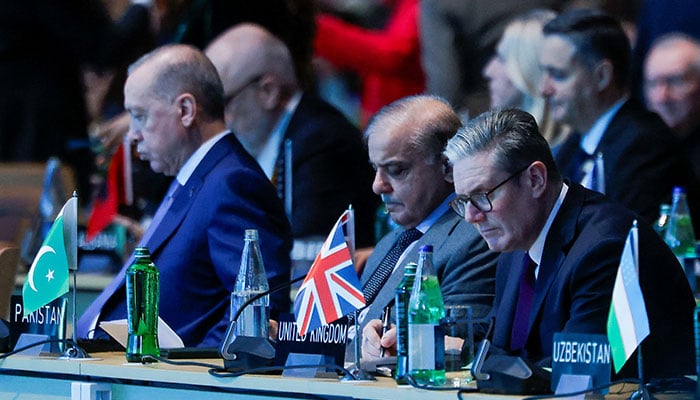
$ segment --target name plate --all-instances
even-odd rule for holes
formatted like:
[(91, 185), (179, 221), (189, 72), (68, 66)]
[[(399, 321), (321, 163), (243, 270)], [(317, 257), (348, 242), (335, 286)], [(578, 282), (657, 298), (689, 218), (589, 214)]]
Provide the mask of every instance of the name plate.
[[(67, 299), (63, 296), (58, 298), (26, 316), (23, 315), (23, 305), (22, 296), (14, 294), (11, 298), (10, 331), (10, 341), (9, 345), (12, 349), (18, 341), (21, 334), (25, 333), (39, 335), (44, 335), (51, 339), (63, 340), (66, 336), (66, 315)], [(53, 342), (50, 347), (50, 352), (57, 353), (63, 351), (63, 346)]]
[(328, 325), (320, 327), (313, 331), (309, 332), (305, 335), (299, 335), (296, 323), (293, 314), (280, 314), (279, 327), (277, 336), (275, 365), (285, 365), (288, 357), (290, 353), (312, 354), (331, 357), (338, 366), (343, 366), (348, 329), (347, 318), (343, 318)]
[[(552, 364), (552, 392), (557, 390), (561, 376), (591, 376), (590, 386), (594, 387), (610, 383), (611, 367), (611, 352), (607, 336), (599, 334), (555, 333), (553, 339)], [(601, 393), (607, 393), (606, 389)]]

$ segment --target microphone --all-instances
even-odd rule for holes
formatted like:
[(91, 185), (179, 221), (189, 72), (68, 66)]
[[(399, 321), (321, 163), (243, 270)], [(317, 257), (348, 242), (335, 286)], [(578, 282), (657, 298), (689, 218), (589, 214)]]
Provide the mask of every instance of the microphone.
[(268, 338), (236, 335), (236, 325), (242, 311), (252, 303), (263, 297), (289, 287), (295, 283), (300, 281), (306, 278), (306, 274), (303, 275), (263, 292), (258, 293), (243, 303), (232, 317), (228, 327), (223, 341), (219, 349), (219, 353), (223, 359), (225, 369), (231, 372), (238, 372), (249, 369), (272, 365), (275, 357), (275, 349), (272, 341)]
[[(492, 318), (484, 340), (481, 343), (472, 367), (472, 375), (476, 379), (478, 391), (485, 393), (525, 395), (551, 393), (551, 372), (536, 366), (531, 362), (518, 356), (508, 355), (501, 349), (491, 346), (489, 338), (492, 334), (494, 323), (494, 318)], [(493, 353), (488, 355), (489, 351)]]

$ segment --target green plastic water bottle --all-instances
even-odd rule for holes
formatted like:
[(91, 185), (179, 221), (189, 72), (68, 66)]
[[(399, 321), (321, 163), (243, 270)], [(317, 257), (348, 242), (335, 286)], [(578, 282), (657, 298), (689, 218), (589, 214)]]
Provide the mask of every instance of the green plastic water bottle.
[(141, 362), (143, 356), (149, 355), (154, 356), (160, 356), (158, 341), (158, 315), (159, 293), (159, 271), (151, 259), (149, 251), (146, 247), (139, 247), (135, 248), (134, 262), (126, 269), (126, 290), (128, 337), (126, 349), (126, 359), (130, 362)]
[(669, 221), (665, 236), (665, 240), (676, 256), (680, 258), (694, 258), (696, 255), (696, 245), (694, 232), (685, 192), (682, 187), (675, 187), (673, 193), (673, 199)]
[(419, 263), (409, 303), (409, 317), (408, 338), (409, 352), (408, 356), (409, 376), (417, 383), (423, 385), (440, 386), (445, 383), (444, 346), (444, 334), (440, 326), (440, 320), (445, 317), (444, 305), (437, 277), (432, 262), (432, 253), (433, 249), (431, 245), (424, 245), (419, 250)]
[(410, 297), (415, 278), (417, 268), (417, 264), (412, 262), (405, 266), (403, 279), (396, 289), (395, 294), (396, 319), (397, 331), (397, 367), (395, 373), (395, 378), (398, 384), (407, 384), (406, 377), (409, 371), (408, 368), (408, 314)]
[(664, 239), (678, 259), (680, 264), (684, 269), (692, 290), (696, 292), (696, 282), (695, 269), (694, 265), (696, 256), (696, 241), (691, 218), (685, 192), (682, 187), (675, 187), (673, 193), (673, 198), (671, 211), (669, 220)]

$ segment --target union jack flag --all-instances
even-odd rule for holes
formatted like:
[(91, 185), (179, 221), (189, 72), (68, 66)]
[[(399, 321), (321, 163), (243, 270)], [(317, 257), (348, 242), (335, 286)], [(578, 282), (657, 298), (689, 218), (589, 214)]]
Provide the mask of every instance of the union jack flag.
[(303, 335), (321, 326), (331, 323), (352, 312), (365, 306), (365, 301), (354, 266), (344, 231), (351, 230), (352, 224), (352, 210), (348, 210), (341, 215), (322, 247), (311, 267), (295, 298), (294, 305), (295, 317), (299, 334)]

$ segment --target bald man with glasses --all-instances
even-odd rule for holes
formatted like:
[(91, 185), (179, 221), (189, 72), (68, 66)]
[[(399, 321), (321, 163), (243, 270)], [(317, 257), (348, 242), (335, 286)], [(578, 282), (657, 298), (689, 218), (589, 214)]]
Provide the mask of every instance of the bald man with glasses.
[[(638, 215), (600, 194), (561, 177), (548, 146), (532, 116), (521, 110), (512, 109), (487, 112), (474, 119), (448, 142), (445, 154), (452, 165), (456, 196), (451, 205), (456, 212), (477, 228), (491, 250), (500, 252), (496, 278), (496, 297), (491, 314), (495, 319), (492, 344), (498, 349), (546, 366), (551, 363), (553, 338), (555, 332), (605, 334), (613, 287), (625, 241), (634, 220), (638, 220), (639, 244), (639, 280), (646, 304), (651, 334), (642, 342), (645, 378), (665, 378), (694, 372), (692, 325), (694, 298), (682, 269), (668, 247)], [(632, 356), (621, 372), (620, 376), (637, 376), (636, 357)]]

